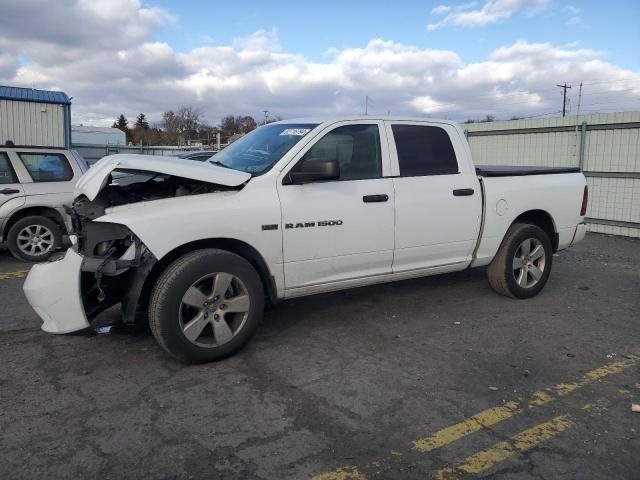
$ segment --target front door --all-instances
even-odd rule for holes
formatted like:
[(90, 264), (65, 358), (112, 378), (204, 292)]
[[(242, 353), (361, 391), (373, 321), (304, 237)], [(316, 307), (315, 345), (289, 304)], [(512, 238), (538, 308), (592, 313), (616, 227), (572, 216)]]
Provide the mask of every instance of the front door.
[[(357, 122), (341, 122), (327, 127), (318, 140), (302, 151), (298, 159), (286, 167), (277, 184), (281, 204), (285, 285), (287, 290), (309, 287), (358, 278), (390, 273), (393, 258), (394, 236), (394, 195), (392, 178), (383, 178), (389, 175), (389, 161), (383, 123), (376, 121), (361, 121)], [(282, 184), (286, 174), (302, 162), (337, 159), (340, 166), (340, 179), (293, 185)]]

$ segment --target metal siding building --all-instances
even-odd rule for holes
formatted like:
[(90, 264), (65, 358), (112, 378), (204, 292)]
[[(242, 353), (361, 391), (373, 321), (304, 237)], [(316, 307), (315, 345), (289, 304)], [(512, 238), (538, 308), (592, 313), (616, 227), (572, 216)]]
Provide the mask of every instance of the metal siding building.
[(496, 164), (562, 166), (578, 166), (583, 169), (589, 186), (588, 222), (590, 231), (636, 237), (640, 237), (640, 112), (621, 112), (557, 118), (464, 124), (476, 164)]
[(16, 87), (0, 86), (0, 145), (12, 140), (15, 145), (60, 147), (71, 148), (71, 132), (70, 99), (64, 92), (38, 90)]
[(72, 126), (72, 144), (93, 145), (105, 146), (106, 145), (114, 145), (121, 146), (126, 145), (126, 136), (124, 132), (116, 128), (87, 126), (80, 125), (78, 126)]

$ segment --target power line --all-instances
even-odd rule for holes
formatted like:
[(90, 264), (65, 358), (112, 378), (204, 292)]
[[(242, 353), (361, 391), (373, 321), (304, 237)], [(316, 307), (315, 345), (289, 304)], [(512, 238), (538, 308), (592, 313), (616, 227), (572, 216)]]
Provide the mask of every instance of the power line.
[[(536, 99), (542, 101), (539, 103), (545, 103), (547, 100), (543, 94), (545, 92), (555, 91), (555, 87), (541, 90), (515, 92), (504, 94), (474, 95), (456, 97), (456, 101), (448, 101), (444, 102), (438, 101), (435, 97), (433, 100), (437, 103), (439, 108), (456, 107), (460, 107), (446, 110), (445, 113), (450, 113), (472, 109), (495, 108), (496, 104), (500, 107), (534, 103)], [(613, 95), (630, 91), (635, 90), (635, 88), (620, 90), (600, 90), (595, 92), (583, 93), (583, 96), (600, 95)], [(490, 98), (496, 101), (489, 103), (482, 103), (475, 105), (468, 105), (462, 108), (459, 101), (467, 99), (475, 99)], [(506, 103), (502, 103), (501, 100), (506, 97), (512, 97), (514, 96), (537, 96), (537, 99), (532, 98), (527, 100)], [(564, 103), (568, 103), (569, 97), (568, 95)], [(371, 104), (371, 98), (368, 103)], [(496, 102), (500, 102), (498, 105)]]

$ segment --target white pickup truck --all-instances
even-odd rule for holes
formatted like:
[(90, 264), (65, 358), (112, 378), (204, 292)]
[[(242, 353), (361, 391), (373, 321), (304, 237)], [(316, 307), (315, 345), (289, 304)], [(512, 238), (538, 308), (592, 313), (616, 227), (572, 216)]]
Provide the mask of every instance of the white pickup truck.
[(240, 139), (207, 162), (138, 155), (114, 155), (100, 160), (77, 182), (74, 205), (67, 210), (72, 218), (74, 244), (61, 260), (33, 267), (23, 287), (30, 303), (43, 320), (43, 331), (62, 334), (89, 328), (97, 313), (120, 303), (124, 324), (147, 320), (160, 345), (176, 358), (189, 362), (213, 361), (235, 353), (251, 339), (262, 316), (265, 302), (488, 265), (488, 280), (497, 293), (523, 299), (538, 294), (549, 278), (554, 253), (583, 239), (587, 197), (586, 179), (577, 168), (475, 167), (462, 127), (449, 121), (368, 116), (284, 121), (263, 126)]

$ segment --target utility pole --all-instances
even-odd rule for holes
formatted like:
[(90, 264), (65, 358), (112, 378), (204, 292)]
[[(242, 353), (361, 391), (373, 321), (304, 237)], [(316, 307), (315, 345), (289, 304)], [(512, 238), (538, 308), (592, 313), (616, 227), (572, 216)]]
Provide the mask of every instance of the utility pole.
[(583, 83), (581, 82), (580, 81), (579, 92), (579, 96), (578, 101), (577, 112), (576, 116), (578, 117), (579, 115), (581, 104), (582, 91), (583, 87)]
[(566, 115), (566, 110), (567, 96), (566, 98), (567, 93), (567, 89), (572, 88), (571, 86), (566, 84), (566, 82), (562, 85), (558, 85), (556, 86), (563, 89), (563, 101), (562, 116), (565, 117)]
[(581, 81), (579, 87), (579, 92), (577, 108), (576, 115), (576, 125), (575, 129), (576, 135), (576, 155), (579, 164), (582, 168), (582, 154), (581, 152), (584, 141), (584, 131), (580, 136), (580, 142), (578, 142), (579, 122), (579, 117), (580, 113), (583, 84)]
[(367, 115), (368, 115), (368, 96), (365, 96), (365, 109), (364, 114)]

